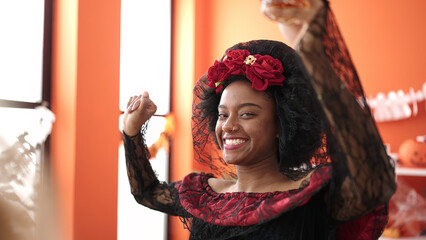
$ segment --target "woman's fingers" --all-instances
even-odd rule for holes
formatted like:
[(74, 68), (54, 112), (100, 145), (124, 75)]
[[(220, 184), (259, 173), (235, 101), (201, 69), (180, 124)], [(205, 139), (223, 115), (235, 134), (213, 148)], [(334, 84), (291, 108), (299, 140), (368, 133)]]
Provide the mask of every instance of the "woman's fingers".
[(139, 105), (143, 104), (145, 108), (150, 105), (151, 101), (152, 102), (149, 98), (149, 96), (148, 92), (145, 91), (142, 95), (137, 96), (137, 97), (134, 102), (131, 108), (131, 111), (138, 109)]
[[(135, 111), (139, 107), (141, 111), (143, 111), (147, 116), (151, 117), (156, 111), (157, 107), (153, 101), (149, 98), (149, 96), (148, 92), (145, 92), (140, 96), (141, 98), (138, 104), (135, 104)], [(142, 106), (139, 106), (140, 105)]]
[(143, 92), (142, 96), (145, 98), (149, 98), (149, 94), (146, 90), (145, 92)]
[(127, 106), (128, 109), (132, 103), (133, 105), (133, 103), (138, 96), (131, 96), (128, 101)]
[(133, 97), (134, 96), (130, 97), (127, 104), (127, 108), (129, 108), (129, 107), (132, 102)]
[(134, 96), (130, 97), (129, 101), (127, 105), (127, 109), (128, 113), (131, 113), (135, 111), (142, 105), (142, 111), (147, 111), (151, 116), (151, 113), (156, 111), (156, 106), (149, 98), (149, 93), (145, 91), (142, 95)]
[(130, 113), (134, 111), (134, 109), (138, 109), (133, 107), (135, 104), (141, 97), (141, 95), (138, 96), (134, 96), (130, 97), (128, 102), (127, 105), (127, 109), (129, 112)]
[(134, 110), (138, 109), (139, 106), (141, 101), (140, 102), (141, 96), (138, 96), (134, 101), (130, 109), (130, 111), (134, 111)]
[(153, 101), (149, 97), (149, 93), (145, 92), (138, 96), (134, 96), (130, 98), (127, 109), (124, 115), (123, 122), (123, 129), (128, 135), (132, 136), (136, 134), (140, 131), (141, 126), (157, 111), (157, 107)]

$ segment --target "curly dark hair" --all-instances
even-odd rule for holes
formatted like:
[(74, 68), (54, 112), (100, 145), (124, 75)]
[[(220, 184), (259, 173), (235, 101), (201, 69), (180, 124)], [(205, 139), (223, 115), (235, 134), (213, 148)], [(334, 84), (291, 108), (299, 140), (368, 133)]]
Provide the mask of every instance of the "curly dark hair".
[[(267, 88), (266, 93), (275, 99), (276, 107), (276, 113), (278, 118), (280, 135), (279, 140), (278, 154), (280, 163), (280, 170), (284, 173), (290, 169), (297, 168), (306, 164), (312, 163), (314, 156), (321, 153), (321, 147), (324, 143), (324, 123), (321, 116), (321, 108), (307, 77), (300, 59), (294, 50), (282, 42), (267, 40), (257, 40), (234, 45), (226, 51), (240, 49), (248, 50), (252, 54), (269, 55), (281, 61), (283, 66), (283, 74), (285, 78), (283, 86), (272, 86)], [(196, 108), (202, 109), (202, 119), (208, 119), (208, 131), (214, 135), (218, 112), (217, 107), (221, 98), (222, 92), (216, 93), (214, 89), (208, 88), (203, 91), (202, 96), (198, 95), (202, 100)], [(224, 89), (233, 82), (238, 81), (249, 81), (245, 76), (233, 75), (227, 79), (223, 85)]]

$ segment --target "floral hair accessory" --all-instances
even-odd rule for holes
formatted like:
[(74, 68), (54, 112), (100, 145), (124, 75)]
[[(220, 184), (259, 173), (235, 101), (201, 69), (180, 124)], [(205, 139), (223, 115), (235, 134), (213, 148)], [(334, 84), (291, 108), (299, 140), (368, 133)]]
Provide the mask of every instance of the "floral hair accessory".
[(226, 79), (232, 75), (245, 75), (247, 79), (251, 81), (253, 88), (260, 91), (266, 90), (268, 86), (282, 86), (285, 78), (282, 74), (283, 70), (282, 62), (268, 55), (251, 55), (249, 51), (245, 50), (230, 50), (222, 61), (215, 61), (214, 65), (209, 68), (207, 76), (208, 84), (211, 88), (216, 89), (216, 93), (219, 93), (223, 88), (223, 84)]

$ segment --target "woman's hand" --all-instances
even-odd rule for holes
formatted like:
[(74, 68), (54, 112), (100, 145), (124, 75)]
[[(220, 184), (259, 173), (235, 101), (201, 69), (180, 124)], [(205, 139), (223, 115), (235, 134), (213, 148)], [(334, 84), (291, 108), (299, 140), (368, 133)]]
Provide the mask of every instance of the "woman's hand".
[(293, 46), (297, 45), (307, 28), (309, 24), (315, 16), (319, 10), (324, 6), (323, 0), (261, 0), (261, 10), (266, 16), (272, 20), (277, 21), (282, 35), (287, 42)]
[(133, 136), (140, 132), (142, 125), (153, 116), (157, 109), (157, 106), (150, 100), (148, 92), (144, 92), (142, 95), (130, 97), (129, 102), (128, 100), (127, 108), (124, 114), (123, 121), (123, 130), (128, 136)]

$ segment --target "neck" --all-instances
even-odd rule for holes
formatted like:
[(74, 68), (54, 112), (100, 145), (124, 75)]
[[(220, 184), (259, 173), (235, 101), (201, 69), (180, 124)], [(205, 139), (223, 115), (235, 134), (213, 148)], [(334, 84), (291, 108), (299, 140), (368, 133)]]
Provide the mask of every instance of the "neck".
[(280, 191), (292, 181), (289, 178), (279, 172), (279, 165), (276, 159), (267, 163), (262, 161), (252, 165), (248, 166), (236, 166), (236, 169), (238, 177), (234, 187), (235, 187), (234, 191), (239, 192), (267, 192)]

